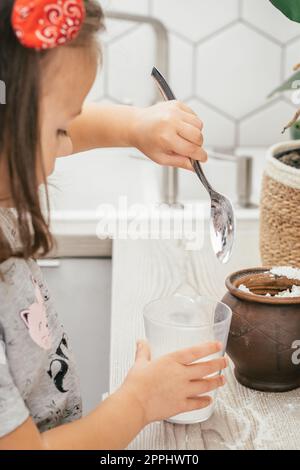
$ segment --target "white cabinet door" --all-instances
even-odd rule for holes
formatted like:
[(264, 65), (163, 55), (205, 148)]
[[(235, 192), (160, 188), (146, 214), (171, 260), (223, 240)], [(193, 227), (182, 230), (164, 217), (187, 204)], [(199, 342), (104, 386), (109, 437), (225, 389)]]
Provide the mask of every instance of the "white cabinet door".
[(88, 412), (100, 402), (102, 393), (108, 391), (109, 377), (110, 320), (111, 278), (111, 260), (98, 258), (61, 258), (58, 263), (52, 263), (52, 267), (41, 267), (47, 281), (53, 297), (56, 302), (56, 308), (67, 333), (77, 361), (83, 399), (84, 413)]

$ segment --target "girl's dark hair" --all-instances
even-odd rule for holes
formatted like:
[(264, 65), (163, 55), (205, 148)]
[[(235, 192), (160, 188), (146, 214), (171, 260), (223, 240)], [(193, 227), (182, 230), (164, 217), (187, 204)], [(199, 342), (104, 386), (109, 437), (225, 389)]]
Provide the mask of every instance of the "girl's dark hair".
[[(47, 255), (53, 246), (53, 241), (49, 229), (49, 222), (45, 220), (40, 202), (36, 169), (40, 146), (39, 129), (39, 99), (41, 58), (51, 53), (46, 51), (40, 52), (23, 47), (17, 39), (12, 29), (10, 21), (14, 0), (0, 0), (0, 79), (6, 88), (6, 104), (0, 104), (0, 168), (5, 168), (8, 179), (5, 183), (9, 188), (13, 206), (17, 213), (17, 231), (19, 236), (21, 248), (17, 250), (10, 246), (0, 225), (0, 262), (14, 256), (25, 258)], [(64, 47), (85, 47), (91, 44), (97, 32), (102, 29), (104, 20), (102, 9), (96, 0), (85, 0), (86, 17), (79, 34), (75, 39)], [(0, 187), (4, 177), (3, 173), (0, 177)], [(46, 180), (44, 176), (45, 187), (47, 192)], [(48, 195), (47, 204), (49, 213)]]

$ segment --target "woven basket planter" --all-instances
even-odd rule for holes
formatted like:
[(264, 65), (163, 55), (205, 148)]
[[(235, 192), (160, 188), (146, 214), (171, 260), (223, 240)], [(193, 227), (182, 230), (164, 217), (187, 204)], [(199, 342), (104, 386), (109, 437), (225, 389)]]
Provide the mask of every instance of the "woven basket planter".
[(267, 161), (263, 179), (261, 198), (260, 231), (260, 247), (262, 262), (264, 266), (287, 265), (300, 267), (300, 170), (287, 165), (277, 160), (274, 155), (286, 150), (300, 148), (300, 141), (295, 140), (278, 144), (270, 148), (267, 154)]

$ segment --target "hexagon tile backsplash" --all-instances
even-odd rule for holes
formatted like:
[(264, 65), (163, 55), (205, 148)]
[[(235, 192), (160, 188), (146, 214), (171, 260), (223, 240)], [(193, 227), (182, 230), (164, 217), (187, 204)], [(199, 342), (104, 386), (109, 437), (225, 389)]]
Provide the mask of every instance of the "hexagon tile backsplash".
[[(268, 146), (278, 141), (288, 139), (290, 135), (281, 135), (282, 125), (290, 119), (295, 107), (287, 96), (278, 96), (270, 100), (266, 95), (291, 73), (293, 65), (300, 62), (300, 25), (290, 21), (274, 8), (268, 0), (99, 0), (105, 11), (116, 11), (156, 17), (168, 28), (170, 52), (169, 67), (171, 85), (178, 98), (185, 101), (199, 114), (205, 125), (205, 139), (208, 146), (227, 148), (242, 146)], [(105, 100), (144, 106), (155, 102), (156, 90), (150, 76), (151, 68), (155, 63), (155, 36), (150, 26), (127, 21), (107, 20), (107, 31), (102, 36), (104, 62), (103, 71), (99, 75), (88, 99), (95, 101)]]

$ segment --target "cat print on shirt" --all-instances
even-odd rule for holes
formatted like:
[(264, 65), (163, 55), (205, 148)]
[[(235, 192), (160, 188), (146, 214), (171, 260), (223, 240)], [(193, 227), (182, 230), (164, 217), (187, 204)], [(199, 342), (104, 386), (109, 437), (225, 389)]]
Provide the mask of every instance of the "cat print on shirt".
[(56, 352), (51, 362), (49, 367), (48, 374), (53, 380), (56, 387), (61, 393), (65, 393), (70, 390), (65, 389), (63, 384), (65, 376), (67, 375), (69, 369), (68, 360), (68, 347), (67, 338), (64, 333), (62, 338), (56, 350)]
[[(49, 299), (48, 295), (43, 298), (40, 288), (36, 280), (32, 276), (32, 280), (35, 290), (35, 302), (25, 309), (20, 312), (20, 316), (28, 329), (30, 337), (37, 345), (46, 350), (51, 349), (52, 345), (51, 335), (49, 329), (47, 318), (46, 309), (44, 301)], [(68, 360), (68, 347), (67, 338), (64, 333), (54, 354), (51, 354), (49, 368), (47, 372), (49, 376), (53, 381), (56, 388), (62, 393), (68, 392), (63, 383), (69, 369)]]
[(52, 345), (52, 342), (47, 319), (46, 309), (43, 297), (37, 282), (33, 277), (32, 280), (35, 290), (35, 302), (25, 309), (20, 312), (21, 319), (22, 319), (28, 329), (30, 337), (37, 345), (46, 350), (50, 349)]

